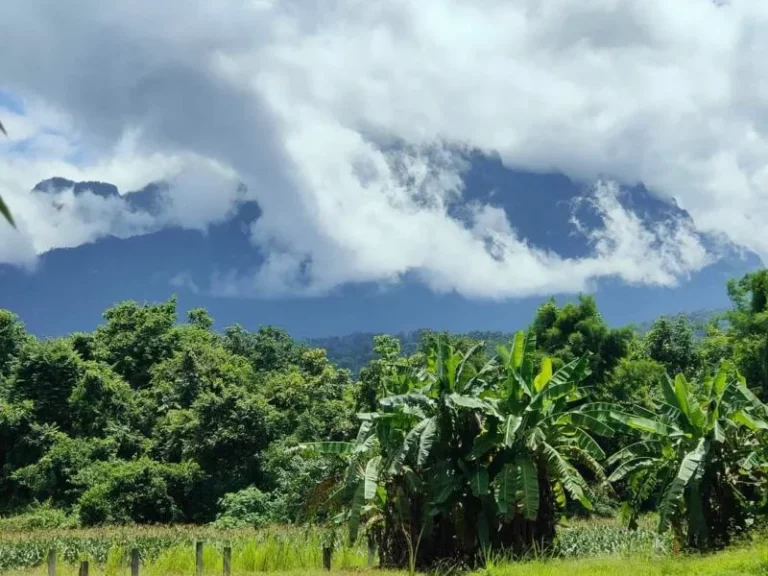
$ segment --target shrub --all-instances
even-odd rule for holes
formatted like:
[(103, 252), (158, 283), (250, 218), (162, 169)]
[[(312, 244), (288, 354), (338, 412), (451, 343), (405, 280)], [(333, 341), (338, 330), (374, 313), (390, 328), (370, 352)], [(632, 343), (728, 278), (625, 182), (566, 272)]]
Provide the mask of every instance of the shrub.
[(231, 528), (258, 527), (264, 525), (271, 519), (270, 510), (270, 495), (264, 493), (253, 485), (240, 491), (225, 494), (219, 501), (220, 512), (217, 516), (215, 524), (217, 528)]

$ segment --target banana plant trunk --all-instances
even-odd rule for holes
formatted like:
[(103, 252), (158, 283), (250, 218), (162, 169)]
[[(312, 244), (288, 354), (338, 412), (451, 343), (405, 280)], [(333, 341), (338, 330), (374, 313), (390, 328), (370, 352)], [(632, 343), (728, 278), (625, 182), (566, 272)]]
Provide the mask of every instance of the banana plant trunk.
[[(459, 499), (449, 512), (438, 514), (425, 527), (420, 520), (428, 516), (420, 499), (404, 490), (392, 490), (384, 509), (384, 523), (379, 546), (381, 567), (388, 569), (403, 569), (408, 567), (411, 550), (415, 555), (416, 567), (421, 570), (427, 570), (438, 565), (447, 565), (475, 567), (482, 561), (481, 547), (477, 535), (477, 524), (482, 508), (481, 500), (469, 494)], [(499, 519), (496, 530), (491, 532), (490, 541), (493, 550), (512, 552), (517, 556), (548, 549), (554, 540), (556, 523), (555, 510), (555, 498), (548, 475), (546, 460), (538, 462), (539, 510), (536, 519), (529, 520), (519, 513), (509, 519)], [(407, 500), (400, 509), (397, 501), (398, 493)]]

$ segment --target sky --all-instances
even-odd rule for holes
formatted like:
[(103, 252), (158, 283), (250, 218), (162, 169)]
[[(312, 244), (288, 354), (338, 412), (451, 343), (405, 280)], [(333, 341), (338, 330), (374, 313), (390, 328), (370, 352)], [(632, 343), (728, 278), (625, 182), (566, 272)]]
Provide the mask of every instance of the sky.
[[(0, 226), (0, 262), (33, 269), (38, 256), (54, 248), (79, 246), (109, 235), (128, 237), (172, 226), (201, 230), (226, 219), (242, 200), (257, 200), (263, 214), (249, 228), (250, 241), (261, 253), (260, 263), (218, 273), (207, 289), (220, 296), (321, 296), (357, 283), (397, 284), (408, 278), (436, 293), (490, 301), (586, 291), (601, 279), (648, 286), (673, 286), (717, 261), (725, 245), (768, 256), (768, 58), (768, 3), (752, 1), (670, 0), (381, 0), (219, 0), (215, 2), (124, 0), (7, 0), (0, 3), (0, 22), (8, 23), (0, 37), (0, 114), (10, 138), (0, 141), (0, 193), (14, 213), (19, 228)], [(591, 252), (574, 257), (534, 245), (519, 234), (513, 218), (494, 203), (467, 195), (468, 156), (497, 154), (508, 169), (560, 173), (587, 185), (601, 224), (587, 230)], [(28, 192), (38, 181), (54, 176), (114, 183), (125, 194), (154, 181), (169, 182), (169, 200), (157, 214), (127, 212), (120, 199), (71, 192), (52, 197)], [(641, 182), (660, 197), (672, 199), (693, 218), (649, 224), (620, 201), (623, 189)]]

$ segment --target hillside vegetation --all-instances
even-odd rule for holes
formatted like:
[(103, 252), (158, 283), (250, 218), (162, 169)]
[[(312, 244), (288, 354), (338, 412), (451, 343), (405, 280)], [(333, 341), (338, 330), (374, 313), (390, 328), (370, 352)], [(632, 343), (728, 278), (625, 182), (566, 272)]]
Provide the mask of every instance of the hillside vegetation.
[(609, 328), (591, 297), (559, 307), (553, 300), (541, 305), (527, 330), (513, 335), (454, 335), (423, 332), (405, 348), (396, 337), (376, 336), (371, 358), (356, 375), (331, 363), (324, 350), (296, 342), (280, 329), (265, 326), (254, 332), (235, 325), (217, 333), (206, 310), (195, 309), (179, 324), (175, 300), (156, 304), (122, 303), (104, 312), (104, 323), (92, 332), (43, 341), (29, 334), (14, 313), (0, 310), (0, 530), (18, 531), (103, 525), (194, 523), (225, 530), (312, 523), (348, 541), (375, 543), (382, 566), (412, 570), (438, 565), (480, 566), (497, 556), (522, 559), (539, 552), (563, 557), (564, 519), (616, 517), (633, 530), (648, 511), (657, 514), (652, 530), (674, 540), (673, 549), (709, 550), (725, 547), (763, 522), (766, 500), (766, 447), (768, 380), (768, 272), (761, 271), (728, 284), (733, 307), (720, 325), (713, 321), (697, 338), (698, 327), (685, 317), (659, 318), (641, 336), (635, 328)]

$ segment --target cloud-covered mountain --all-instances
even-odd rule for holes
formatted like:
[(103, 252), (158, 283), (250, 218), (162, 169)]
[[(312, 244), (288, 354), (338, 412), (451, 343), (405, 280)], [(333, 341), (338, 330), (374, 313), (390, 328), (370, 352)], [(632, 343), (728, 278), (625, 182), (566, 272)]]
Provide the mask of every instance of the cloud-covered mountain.
[[(473, 0), (386, 1), (370, 8), (356, 0), (330, 0), (326, 3), (270, 0), (208, 2), (191, 11), (184, 0), (83, 0), (63, 6), (59, 0), (0, 1), (0, 21), (15, 23), (0, 35), (0, 114), (10, 137), (0, 139), (0, 195), (12, 208), (19, 228), (0, 227), (0, 263), (6, 264), (1, 299), (39, 316), (42, 329), (67, 329), (66, 314), (90, 327), (99, 308), (121, 297), (156, 298), (175, 288), (188, 303), (210, 304), (222, 321), (277, 322), (305, 334), (335, 333), (376, 327), (392, 331), (421, 326), (502, 329), (525, 321), (535, 303), (547, 295), (597, 291), (609, 318), (645, 320), (657, 312), (725, 305), (724, 281), (768, 256), (768, 132), (765, 78), (768, 74), (768, 4), (695, 0), (611, 0), (583, 3), (566, 0), (490, 0), (481, 7)], [(77, 310), (59, 310), (55, 290), (81, 296)], [(242, 218), (240, 211), (257, 202), (259, 218)], [(56, 176), (73, 182), (54, 181), (30, 194), (36, 182)], [(119, 188), (97, 187), (79, 182), (107, 182)]]
[[(177, 294), (181, 309), (205, 305), (221, 326), (239, 321), (245, 325), (278, 324), (303, 337), (357, 332), (396, 332), (425, 327), (456, 330), (513, 330), (524, 325), (547, 292), (518, 297), (491, 297), (437, 289), (418, 267), (388, 282), (344, 283), (323, 292), (275, 294), (244, 283), (241, 279), (258, 277), (269, 263), (270, 252), (255, 235), (263, 211), (241, 188), (240, 197), (225, 215), (205, 227), (188, 226), (165, 216), (176, 197), (170, 185), (156, 184), (123, 195), (112, 184), (51, 178), (36, 185), (32, 194), (58, 211), (82, 211), (99, 202), (111, 202), (112, 230), (120, 230), (74, 247), (54, 249), (41, 254), (33, 267), (0, 264), (0, 306), (18, 312), (34, 332), (50, 335), (94, 327), (104, 309), (123, 299), (156, 301)], [(585, 287), (596, 292), (601, 309), (612, 323), (641, 322), (663, 313), (725, 306), (725, 280), (757, 265), (759, 260), (699, 231), (690, 215), (673, 202), (653, 194), (641, 185), (623, 189), (611, 183), (581, 184), (555, 173), (542, 174), (506, 169), (497, 158), (476, 154), (466, 157), (461, 193), (446, 202), (448, 217), (469, 234), (481, 234), (487, 252), (494, 260), (508, 258), (503, 242), (510, 236), (546, 262), (600, 262), (599, 254), (610, 254), (619, 264), (616, 270), (599, 271)], [(475, 262), (458, 253), (455, 264), (470, 278), (475, 272)], [(343, 217), (365, 219), (365, 214), (349, 213)], [(145, 222), (144, 227), (131, 227), (132, 222)]]

